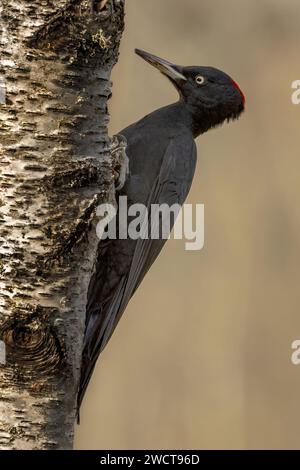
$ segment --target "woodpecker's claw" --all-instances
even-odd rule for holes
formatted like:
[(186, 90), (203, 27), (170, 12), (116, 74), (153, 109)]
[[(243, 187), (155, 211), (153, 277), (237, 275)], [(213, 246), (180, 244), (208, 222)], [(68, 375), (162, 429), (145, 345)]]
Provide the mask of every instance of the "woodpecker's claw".
[(108, 2), (108, 0), (102, 0), (100, 4), (100, 11), (104, 9), (104, 8)]
[(116, 186), (116, 191), (120, 191), (123, 187), (129, 174), (129, 160), (127, 154), (126, 155), (127, 142), (126, 138), (122, 134), (118, 134), (112, 137), (112, 141), (111, 154), (113, 158), (114, 162), (114, 166)]

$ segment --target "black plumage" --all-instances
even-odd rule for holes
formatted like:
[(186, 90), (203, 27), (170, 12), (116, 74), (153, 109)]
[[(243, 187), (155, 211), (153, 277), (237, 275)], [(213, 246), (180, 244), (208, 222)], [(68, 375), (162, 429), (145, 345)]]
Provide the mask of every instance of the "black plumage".
[[(137, 49), (136, 53), (153, 65), (169, 78), (178, 91), (180, 98), (178, 102), (157, 110), (120, 132), (127, 140), (127, 153), (129, 160), (129, 175), (123, 188), (117, 195), (127, 195), (129, 205), (137, 203), (145, 204), (149, 209), (152, 204), (183, 204), (188, 194), (194, 176), (197, 154), (194, 138), (227, 120), (238, 118), (244, 109), (245, 98), (237, 84), (225, 73), (210, 67), (185, 67), (177, 66), (146, 52)], [(129, 301), (164, 245), (166, 239), (108, 240), (100, 241), (95, 270), (90, 283), (88, 297), (86, 325), (82, 359), (81, 378), (78, 396), (78, 408), (79, 408), (98, 357), (110, 338)]]

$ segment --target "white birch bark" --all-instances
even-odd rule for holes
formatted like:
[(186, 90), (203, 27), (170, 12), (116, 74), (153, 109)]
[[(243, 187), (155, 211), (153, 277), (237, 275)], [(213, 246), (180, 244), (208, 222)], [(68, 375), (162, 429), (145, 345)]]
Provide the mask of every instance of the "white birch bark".
[(112, 167), (109, 150), (107, 101), (111, 93), (110, 73), (118, 55), (118, 48), (123, 28), (124, 0), (97, 1), (87, 0), (0, 0), (0, 246), (0, 449), (72, 449), (76, 396), (79, 374), (87, 290), (98, 242), (95, 229), (95, 208), (101, 201), (107, 202), (112, 186)]

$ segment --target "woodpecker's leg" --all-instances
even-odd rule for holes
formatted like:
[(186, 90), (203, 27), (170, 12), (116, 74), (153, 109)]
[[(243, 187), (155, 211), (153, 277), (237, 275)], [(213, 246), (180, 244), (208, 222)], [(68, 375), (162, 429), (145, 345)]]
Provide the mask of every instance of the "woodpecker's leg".
[(127, 141), (125, 137), (119, 134), (113, 136), (112, 141), (111, 154), (113, 158), (114, 169), (115, 173), (115, 180), (116, 190), (120, 191), (123, 187), (129, 174), (129, 161), (128, 157), (126, 153)]

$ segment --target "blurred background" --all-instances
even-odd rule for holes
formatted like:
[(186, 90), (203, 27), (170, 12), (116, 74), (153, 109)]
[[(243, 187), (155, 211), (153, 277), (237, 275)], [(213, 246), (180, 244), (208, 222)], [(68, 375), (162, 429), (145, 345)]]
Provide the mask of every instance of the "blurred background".
[(133, 53), (136, 46), (183, 65), (211, 65), (224, 70), (239, 83), (247, 98), (247, 110), (240, 120), (208, 133), (198, 139), (198, 166), (188, 203), (205, 203), (205, 248), (198, 252), (184, 251), (184, 241), (170, 241), (133, 299), (99, 362), (85, 400), (76, 434), (76, 449), (227, 449), (300, 448), (300, 367), (291, 364), (291, 343), (300, 337), (300, 247), (299, 182), (300, 176), (299, 135), (300, 107), (291, 103), (291, 82), (300, 78), (299, 43), (300, 4), (298, 0), (226, 0), (127, 0), (126, 26), (121, 49), (120, 60), (113, 73), (114, 93), (110, 106), (111, 119), (110, 132), (115, 133), (153, 110), (177, 99), (176, 93), (166, 79)]

